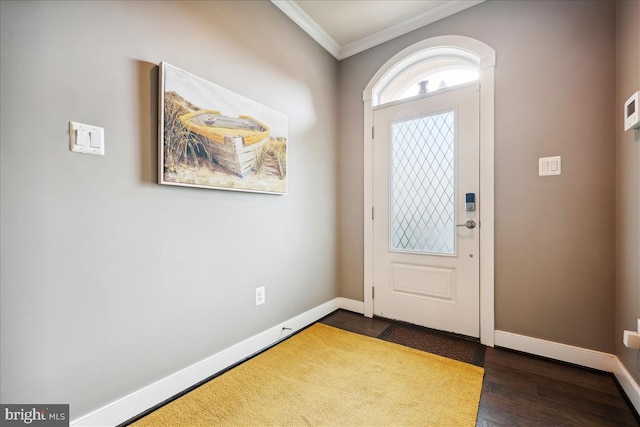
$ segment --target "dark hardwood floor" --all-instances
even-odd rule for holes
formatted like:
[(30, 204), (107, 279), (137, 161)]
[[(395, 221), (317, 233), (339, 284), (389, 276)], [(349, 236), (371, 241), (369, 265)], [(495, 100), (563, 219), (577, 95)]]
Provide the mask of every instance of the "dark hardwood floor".
[[(485, 373), (477, 422), (477, 426), (639, 426), (637, 415), (625, 398), (612, 375), (605, 373), (504, 349), (487, 347), (484, 362)], [(377, 337), (394, 322), (385, 319), (367, 318), (359, 314), (339, 310), (320, 321), (323, 323), (365, 335)]]

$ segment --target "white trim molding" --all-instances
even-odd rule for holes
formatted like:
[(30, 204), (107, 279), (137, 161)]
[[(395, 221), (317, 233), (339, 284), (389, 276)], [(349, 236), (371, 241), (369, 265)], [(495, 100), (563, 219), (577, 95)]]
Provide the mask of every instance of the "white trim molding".
[(337, 298), (339, 307), (342, 309), (361, 314), (365, 313), (364, 312), (364, 302), (340, 297)]
[(364, 239), (364, 315), (372, 318), (374, 310), (372, 294), (373, 286), (373, 221), (372, 217), (373, 199), (373, 137), (372, 133), (373, 119), (374, 95), (379, 84), (388, 80), (389, 74), (401, 69), (403, 64), (420, 59), (430, 58), (431, 53), (436, 54), (443, 49), (452, 49), (461, 50), (473, 55), (477, 59), (480, 69), (480, 214), (480, 338), (483, 345), (494, 346), (494, 309), (494, 127), (494, 70), (496, 63), (495, 50), (481, 41), (463, 36), (448, 35), (431, 38), (411, 45), (392, 57), (376, 72), (363, 92), (364, 113), (363, 144), (364, 179), (363, 209)]
[(485, 0), (449, 0), (433, 8), (425, 11), (364, 38), (340, 47), (338, 56), (336, 58), (340, 60), (351, 56), (376, 46), (420, 28), (452, 15), (474, 6), (483, 2)]
[[(120, 424), (201, 382), (215, 374), (240, 362), (272, 345), (285, 337), (295, 333), (338, 309), (343, 309), (363, 314), (364, 302), (338, 297), (279, 324), (224, 350), (108, 404), (97, 410), (71, 421), (70, 426), (76, 427), (85, 426), (112, 426)], [(640, 387), (616, 356), (612, 355), (500, 331), (496, 331), (496, 345), (613, 373), (638, 412), (640, 412)]]
[(615, 356), (615, 364), (613, 373), (632, 404), (638, 413), (640, 414), (640, 386), (618, 358)]
[(138, 390), (77, 419), (71, 421), (70, 426), (76, 427), (83, 426), (112, 426), (120, 424), (199, 383), (219, 372), (253, 355), (286, 337), (298, 331), (340, 308), (351, 310), (358, 307), (358, 302), (340, 297), (329, 301), (264, 331), (239, 343)]
[(506, 348), (573, 364), (612, 373), (617, 380), (637, 412), (640, 413), (640, 387), (633, 377), (624, 366), (617, 356), (607, 353), (582, 348), (498, 330), (495, 333), (495, 345)]
[(594, 369), (610, 372), (614, 372), (614, 356), (610, 354), (540, 339), (516, 334), (503, 331), (495, 330), (495, 345), (502, 347), (548, 358)]
[(270, 0), (277, 7), (326, 50), (337, 59), (341, 60), (425, 26), (481, 3), (486, 0), (447, 0), (430, 9), (412, 16), (405, 20), (358, 40), (342, 45), (338, 43), (310, 16), (292, 0)]
[(327, 51), (336, 58), (340, 60), (340, 46), (321, 26), (293, 1), (281, 0), (271, 0), (271, 2), (293, 21)]

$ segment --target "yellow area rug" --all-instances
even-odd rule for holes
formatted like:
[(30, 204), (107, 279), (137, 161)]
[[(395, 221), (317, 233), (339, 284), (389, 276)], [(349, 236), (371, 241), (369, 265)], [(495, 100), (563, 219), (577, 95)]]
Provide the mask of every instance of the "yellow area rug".
[(132, 424), (136, 427), (189, 426), (327, 426), (475, 426), (484, 372), (483, 368), (395, 344), (345, 331), (322, 324), (316, 324), (171, 402)]

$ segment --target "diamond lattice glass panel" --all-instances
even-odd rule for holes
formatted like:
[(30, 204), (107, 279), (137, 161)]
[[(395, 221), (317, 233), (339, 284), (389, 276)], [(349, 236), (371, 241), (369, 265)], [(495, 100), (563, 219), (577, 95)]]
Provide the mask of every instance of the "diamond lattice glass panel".
[(391, 123), (391, 157), (390, 244), (391, 250), (400, 251), (451, 255), (455, 254), (455, 111), (447, 111), (420, 118)]

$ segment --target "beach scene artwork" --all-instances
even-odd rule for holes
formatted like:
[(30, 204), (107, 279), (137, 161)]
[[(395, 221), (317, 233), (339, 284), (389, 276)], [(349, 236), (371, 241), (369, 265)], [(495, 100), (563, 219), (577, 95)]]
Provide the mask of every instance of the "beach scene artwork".
[(287, 116), (247, 98), (164, 62), (160, 64), (159, 184), (278, 194), (287, 194), (287, 154), (288, 120)]

